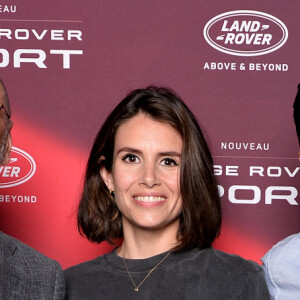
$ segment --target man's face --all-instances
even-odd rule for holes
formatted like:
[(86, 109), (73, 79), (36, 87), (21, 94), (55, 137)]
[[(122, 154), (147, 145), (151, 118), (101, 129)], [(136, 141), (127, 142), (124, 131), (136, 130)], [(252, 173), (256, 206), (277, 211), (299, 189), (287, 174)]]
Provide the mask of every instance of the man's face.
[(10, 114), (7, 101), (7, 96), (5, 88), (2, 82), (0, 80), (0, 108), (1, 106), (0, 115), (0, 165), (9, 163), (10, 152), (11, 150), (11, 136), (10, 131), (12, 127), (13, 124), (10, 120), (7, 114)]

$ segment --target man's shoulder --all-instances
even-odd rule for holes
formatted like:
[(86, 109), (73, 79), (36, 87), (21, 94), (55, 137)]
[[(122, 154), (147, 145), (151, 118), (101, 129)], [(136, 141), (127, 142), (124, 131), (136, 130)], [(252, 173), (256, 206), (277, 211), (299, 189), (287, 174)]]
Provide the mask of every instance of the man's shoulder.
[(11, 236), (7, 235), (2, 232), (0, 232), (1, 257), (3, 261), (12, 257), (20, 262), (24, 262), (27, 266), (28, 263), (32, 268), (36, 265), (41, 265), (45, 268), (56, 269), (61, 267), (56, 261), (49, 258), (31, 247), (20, 241)]
[(17, 298), (22, 299), (64, 299), (65, 291), (65, 286), (63, 272), (60, 265), (56, 261), (49, 258), (27, 245), (16, 239), (1, 232), (0, 233), (0, 278), (2, 275), (0, 286), (0, 294), (5, 299)]

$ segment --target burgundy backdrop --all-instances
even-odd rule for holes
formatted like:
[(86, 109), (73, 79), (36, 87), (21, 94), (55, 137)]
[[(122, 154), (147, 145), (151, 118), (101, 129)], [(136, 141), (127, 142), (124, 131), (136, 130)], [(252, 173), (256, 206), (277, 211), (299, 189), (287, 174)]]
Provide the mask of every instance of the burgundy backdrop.
[(214, 157), (224, 210), (224, 220), (222, 234), (215, 244), (217, 248), (258, 261), (271, 246), (284, 237), (300, 231), (299, 204), (299, 163), (297, 158), (298, 144), (292, 116), (292, 106), (300, 79), (300, 58), (299, 1), (229, 1), (188, 0), (142, 1), (138, 0), (120, 1), (53, 1), (42, 4), (36, 0), (27, 3), (20, 0), (0, 5), (0, 76), (6, 84), (12, 106), (14, 126), (12, 131), (14, 147), (10, 164), (0, 168), (0, 229), (59, 261), (64, 268), (99, 255), (113, 248), (106, 243), (95, 245), (78, 235), (74, 214), (80, 193), (85, 164), (94, 138), (105, 118), (115, 105), (132, 89), (153, 84), (169, 86), (179, 93), (195, 114), (206, 132)]

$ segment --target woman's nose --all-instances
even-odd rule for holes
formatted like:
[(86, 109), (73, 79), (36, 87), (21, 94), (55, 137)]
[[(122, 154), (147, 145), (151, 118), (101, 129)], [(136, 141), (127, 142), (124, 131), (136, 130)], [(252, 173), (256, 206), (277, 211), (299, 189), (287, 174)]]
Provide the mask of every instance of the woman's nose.
[(159, 185), (159, 178), (157, 172), (156, 166), (153, 164), (149, 163), (145, 163), (143, 167), (143, 169), (141, 173), (141, 177), (139, 183), (148, 187), (152, 187), (155, 185)]

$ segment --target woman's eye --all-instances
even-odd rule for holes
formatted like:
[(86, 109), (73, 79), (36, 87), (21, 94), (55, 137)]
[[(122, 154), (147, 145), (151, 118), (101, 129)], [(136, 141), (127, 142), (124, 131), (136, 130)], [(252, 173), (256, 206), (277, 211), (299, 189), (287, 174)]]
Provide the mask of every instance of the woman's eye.
[(162, 160), (162, 165), (167, 166), (177, 166), (178, 164), (174, 159), (168, 158), (166, 158)]
[(124, 161), (128, 163), (137, 163), (139, 161), (138, 157), (132, 154), (128, 154), (126, 155), (121, 159)]

